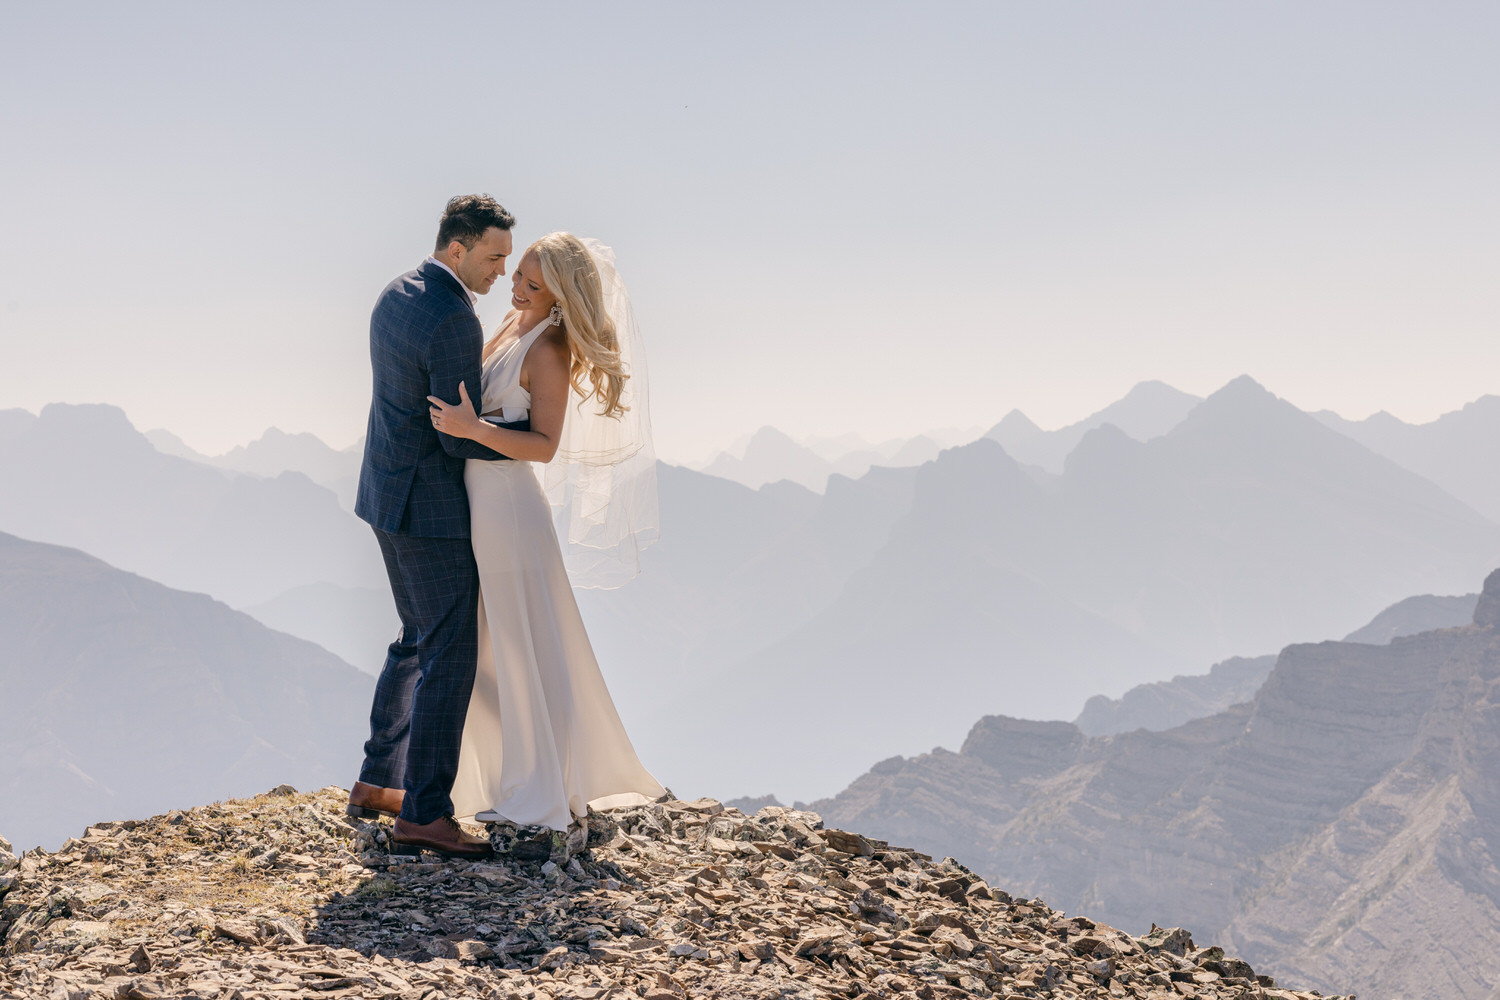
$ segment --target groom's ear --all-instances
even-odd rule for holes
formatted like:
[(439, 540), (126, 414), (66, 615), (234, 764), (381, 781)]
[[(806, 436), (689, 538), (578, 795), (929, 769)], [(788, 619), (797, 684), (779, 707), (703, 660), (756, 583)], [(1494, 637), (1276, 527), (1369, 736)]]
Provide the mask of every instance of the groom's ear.
[(467, 252), (468, 248), (461, 241), (454, 239), (445, 247), (445, 251), (454, 261), (461, 261)]

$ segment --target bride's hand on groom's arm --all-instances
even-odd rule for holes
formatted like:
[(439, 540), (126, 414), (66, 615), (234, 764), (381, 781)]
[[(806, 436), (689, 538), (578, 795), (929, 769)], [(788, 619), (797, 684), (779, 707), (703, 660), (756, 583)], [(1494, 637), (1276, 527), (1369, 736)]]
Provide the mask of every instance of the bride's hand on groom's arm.
[(435, 430), (453, 437), (477, 440), (487, 424), (478, 414), (467, 392), (465, 383), (460, 381), (458, 386), (460, 399), (459, 404), (448, 404), (439, 397), (429, 395), (431, 421)]

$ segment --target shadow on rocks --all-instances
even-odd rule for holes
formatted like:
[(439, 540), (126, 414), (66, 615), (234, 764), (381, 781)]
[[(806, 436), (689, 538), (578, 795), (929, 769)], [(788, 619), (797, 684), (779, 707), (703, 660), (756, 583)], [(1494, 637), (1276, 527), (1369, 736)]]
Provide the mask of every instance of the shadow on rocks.
[(369, 875), (353, 891), (336, 893), (317, 908), (311, 942), (352, 949), (366, 955), (421, 962), (433, 958), (448, 958), (514, 969), (556, 969), (586, 959), (593, 939), (614, 936), (620, 914), (611, 913), (610, 896), (628, 880), (616, 865), (593, 857), (590, 848), (615, 838), (618, 827), (605, 815), (590, 813), (589, 821), (562, 832), (505, 823), (487, 825), (495, 856), (471, 863), (425, 852), (416, 858), (389, 854), (391, 829), (389, 823), (356, 823), (354, 844)]

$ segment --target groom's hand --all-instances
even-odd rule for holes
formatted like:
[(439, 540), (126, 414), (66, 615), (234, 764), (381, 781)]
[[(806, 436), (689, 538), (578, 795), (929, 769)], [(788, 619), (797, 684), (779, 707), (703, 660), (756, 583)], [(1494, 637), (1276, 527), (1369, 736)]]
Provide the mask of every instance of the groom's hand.
[(468, 395), (465, 383), (461, 380), (458, 385), (460, 401), (458, 404), (449, 404), (439, 397), (431, 395), (427, 397), (430, 404), (430, 416), (434, 429), (441, 433), (458, 438), (474, 439), (482, 424), (476, 408)]

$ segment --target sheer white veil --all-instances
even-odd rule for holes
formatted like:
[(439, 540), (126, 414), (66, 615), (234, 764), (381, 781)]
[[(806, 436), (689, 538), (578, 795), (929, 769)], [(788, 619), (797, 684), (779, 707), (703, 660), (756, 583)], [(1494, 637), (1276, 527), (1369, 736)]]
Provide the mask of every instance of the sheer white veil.
[(618, 273), (613, 250), (594, 239), (582, 239), (599, 273), (605, 310), (615, 327), (622, 364), (628, 376), (619, 402), (628, 409), (618, 418), (601, 415), (598, 399), (585, 398), (572, 388), (559, 447), (553, 459), (538, 470), (550, 504), (570, 580), (575, 587), (609, 589), (622, 586), (640, 572), (640, 553), (660, 536), (656, 462), (649, 417), (646, 358), (628, 293)]

